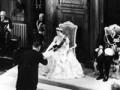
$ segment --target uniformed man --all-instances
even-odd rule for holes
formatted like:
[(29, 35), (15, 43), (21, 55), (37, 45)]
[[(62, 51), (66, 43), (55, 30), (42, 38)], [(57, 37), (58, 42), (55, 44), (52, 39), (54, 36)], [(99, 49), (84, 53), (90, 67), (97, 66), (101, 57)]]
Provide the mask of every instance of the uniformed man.
[(8, 41), (10, 37), (10, 33), (12, 28), (12, 20), (11, 22), (10, 18), (6, 17), (6, 12), (5, 11), (1, 11), (0, 14), (0, 48), (4, 50), (7, 46), (8, 45)]

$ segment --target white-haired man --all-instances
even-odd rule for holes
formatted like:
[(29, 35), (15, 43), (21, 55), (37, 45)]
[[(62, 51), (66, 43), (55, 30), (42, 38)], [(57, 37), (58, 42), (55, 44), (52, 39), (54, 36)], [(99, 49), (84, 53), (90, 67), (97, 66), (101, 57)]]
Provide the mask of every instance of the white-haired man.
[(7, 46), (9, 41), (8, 42), (10, 34), (12, 27), (12, 21), (10, 20), (11, 19), (6, 16), (6, 12), (5, 11), (1, 11), (0, 14), (0, 48), (4, 50)]
[(39, 16), (39, 18), (36, 22), (36, 35), (34, 35), (34, 39), (40, 41), (38, 42), (43, 42), (41, 43), (43, 46), (44, 42), (44, 38), (45, 26), (44, 17), (44, 13), (40, 13)]

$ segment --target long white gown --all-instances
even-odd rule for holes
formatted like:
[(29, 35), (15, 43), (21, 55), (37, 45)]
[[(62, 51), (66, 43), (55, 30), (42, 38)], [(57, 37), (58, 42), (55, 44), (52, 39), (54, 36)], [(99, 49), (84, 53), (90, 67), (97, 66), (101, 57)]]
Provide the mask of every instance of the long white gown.
[[(57, 51), (49, 50), (51, 51), (47, 51), (43, 54), (46, 58), (47, 56), (48, 64), (49, 71), (47, 75), (48, 78), (61, 79), (66, 79), (81, 78), (83, 75), (84, 77), (83, 70), (81, 64), (80, 64), (72, 51), (71, 49), (70, 51), (69, 45), (69, 41), (68, 36), (65, 41), (61, 47), (61, 49), (60, 47)], [(64, 38), (61, 38), (57, 36), (56, 36), (50, 46), (59, 45), (60, 43), (63, 39)]]

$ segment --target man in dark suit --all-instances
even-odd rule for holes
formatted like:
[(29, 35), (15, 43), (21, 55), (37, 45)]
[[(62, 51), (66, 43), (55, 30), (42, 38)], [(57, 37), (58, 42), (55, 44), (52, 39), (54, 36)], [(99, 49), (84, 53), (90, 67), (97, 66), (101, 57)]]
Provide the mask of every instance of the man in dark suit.
[(45, 28), (44, 13), (40, 13), (39, 15), (39, 19), (36, 21), (37, 33), (38, 37), (36, 38), (40, 41), (38, 42), (42, 42), (43, 45), (44, 40)]
[(17, 59), (18, 69), (18, 75), (17, 79), (16, 90), (35, 90), (37, 89), (38, 77), (38, 68), (39, 62), (43, 64), (47, 64), (47, 61), (43, 59), (43, 55), (39, 52), (41, 47), (39, 42), (34, 42), (33, 45), (32, 50), (28, 50), (24, 51), (19, 55), (18, 56), (20, 57), (16, 57), (19, 59)]
[(109, 77), (109, 75), (110, 67), (113, 61), (113, 59), (115, 55), (114, 51), (112, 51), (114, 50), (110, 48), (106, 48), (105, 51), (101, 45), (100, 44), (99, 48), (98, 48), (94, 51), (98, 52), (97, 57), (97, 64), (98, 62), (97, 69), (98, 69), (100, 74), (99, 75), (96, 79), (98, 80), (103, 79), (103, 81), (107, 81)]
[(2, 49), (2, 53), (9, 45), (8, 44), (10, 38), (10, 34), (12, 27), (12, 23), (11, 19), (6, 16), (6, 12), (5, 11), (1, 11), (0, 14), (0, 48)]

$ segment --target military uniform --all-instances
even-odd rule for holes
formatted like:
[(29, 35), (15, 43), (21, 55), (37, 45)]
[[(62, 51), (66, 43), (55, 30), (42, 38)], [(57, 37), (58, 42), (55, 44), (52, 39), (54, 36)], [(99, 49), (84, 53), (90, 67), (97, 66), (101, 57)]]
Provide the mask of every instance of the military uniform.
[(12, 24), (11, 20), (7, 17), (5, 17), (3, 21), (0, 17), (0, 48), (4, 49), (6, 46), (8, 42), (10, 35), (10, 31), (8, 30), (8, 26), (9, 24), (9, 29), (12, 29)]

